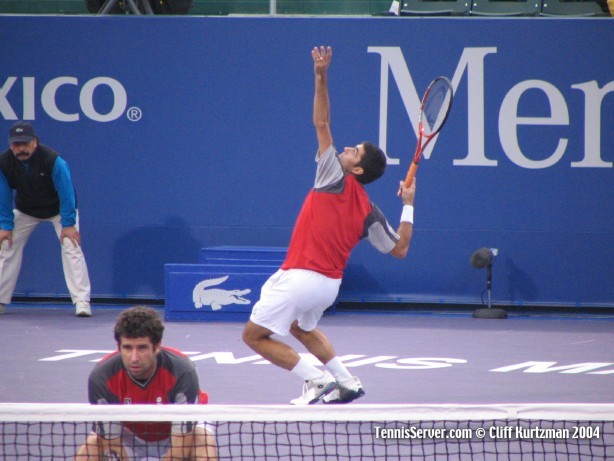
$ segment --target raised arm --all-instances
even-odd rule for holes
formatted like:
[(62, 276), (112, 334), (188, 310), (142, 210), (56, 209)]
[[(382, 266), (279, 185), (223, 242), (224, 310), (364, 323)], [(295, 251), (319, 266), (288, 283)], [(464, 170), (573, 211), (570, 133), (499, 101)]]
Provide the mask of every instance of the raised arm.
[(398, 258), (403, 258), (406, 256), (409, 249), (413, 231), (413, 209), (416, 184), (415, 178), (410, 187), (405, 187), (403, 181), (401, 181), (398, 193), (402, 200), (404, 207), (400, 224), (397, 230), (399, 238), (395, 246), (389, 254)]
[(330, 106), (327, 81), (327, 71), (331, 61), (332, 55), (332, 47), (315, 47), (312, 51), (312, 57), (314, 61), (315, 87), (313, 114), (313, 121), (316, 131), (318, 142), (318, 155), (321, 155), (333, 142), (332, 135), (330, 129)]

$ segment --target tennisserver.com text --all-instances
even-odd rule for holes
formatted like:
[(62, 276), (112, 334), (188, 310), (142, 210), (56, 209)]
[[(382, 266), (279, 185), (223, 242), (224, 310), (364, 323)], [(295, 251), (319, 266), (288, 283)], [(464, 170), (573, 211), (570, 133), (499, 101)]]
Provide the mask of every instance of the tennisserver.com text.
[(493, 426), (485, 428), (421, 428), (414, 426), (388, 428), (380, 426), (374, 426), (374, 434), (376, 439), (472, 439), (528, 439), (532, 440), (541, 439), (600, 439), (600, 426), (576, 426), (569, 428), (542, 428), (538, 426), (528, 428), (517, 426)]

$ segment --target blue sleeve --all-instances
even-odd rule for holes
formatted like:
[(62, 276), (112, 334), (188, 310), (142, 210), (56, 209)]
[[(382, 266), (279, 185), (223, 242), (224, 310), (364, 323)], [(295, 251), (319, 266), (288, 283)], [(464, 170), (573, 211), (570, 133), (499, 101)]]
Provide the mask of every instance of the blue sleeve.
[(14, 224), (13, 201), (13, 194), (6, 178), (2, 172), (0, 172), (0, 230), (13, 230)]
[(74, 226), (76, 223), (76, 194), (72, 182), (69, 168), (67, 163), (59, 156), (58, 156), (55, 162), (52, 174), (52, 179), (59, 197), (60, 205), (61, 225), (64, 227)]

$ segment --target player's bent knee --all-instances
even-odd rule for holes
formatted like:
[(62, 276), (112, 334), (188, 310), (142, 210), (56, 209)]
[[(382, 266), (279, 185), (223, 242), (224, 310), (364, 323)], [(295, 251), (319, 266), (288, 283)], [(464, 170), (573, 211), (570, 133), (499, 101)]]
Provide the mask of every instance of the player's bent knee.
[(217, 448), (215, 438), (216, 437), (204, 427), (196, 426), (194, 433), (194, 450), (191, 459), (198, 460), (217, 460)]
[(83, 445), (78, 448), (77, 454), (75, 458), (76, 461), (87, 461), (91, 459), (98, 459), (100, 456), (100, 443), (99, 436), (95, 434), (90, 434)]
[(251, 344), (253, 340), (253, 331), (252, 333), (253, 328), (251, 327), (251, 323), (248, 323), (244, 328), (243, 332), (242, 333), (242, 339), (244, 343), (251, 346)]
[(245, 343), (252, 348), (256, 345), (258, 341), (267, 337), (270, 336), (267, 330), (261, 327), (250, 321), (245, 325), (243, 332), (242, 338)]
[(295, 321), (291, 324), (290, 328), (290, 332), (295, 338), (299, 339), (299, 338), (304, 336), (310, 334), (310, 332), (306, 331), (299, 327), (298, 322), (299, 321)]

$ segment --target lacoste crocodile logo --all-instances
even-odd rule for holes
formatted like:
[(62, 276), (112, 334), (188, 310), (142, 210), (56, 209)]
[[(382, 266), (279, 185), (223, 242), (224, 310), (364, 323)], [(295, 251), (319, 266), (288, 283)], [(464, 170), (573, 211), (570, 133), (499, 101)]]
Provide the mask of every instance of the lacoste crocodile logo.
[(219, 310), (224, 306), (232, 304), (238, 304), (243, 305), (252, 303), (247, 299), (242, 296), (250, 293), (251, 289), (239, 290), (227, 290), (216, 288), (209, 289), (208, 287), (218, 286), (227, 280), (229, 276), (225, 276), (219, 278), (203, 280), (194, 287), (193, 294), (193, 301), (196, 308), (200, 308), (205, 305), (209, 305), (214, 310)]

